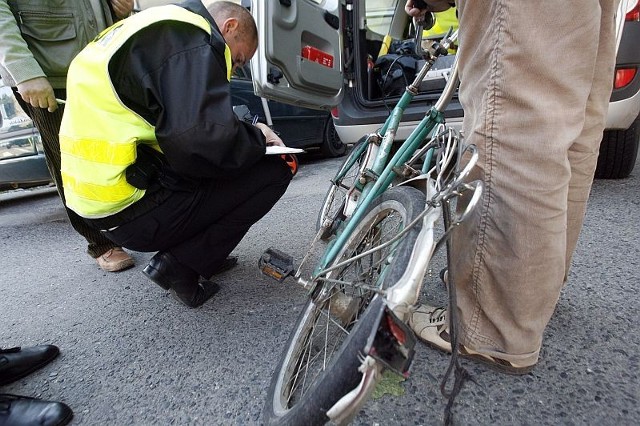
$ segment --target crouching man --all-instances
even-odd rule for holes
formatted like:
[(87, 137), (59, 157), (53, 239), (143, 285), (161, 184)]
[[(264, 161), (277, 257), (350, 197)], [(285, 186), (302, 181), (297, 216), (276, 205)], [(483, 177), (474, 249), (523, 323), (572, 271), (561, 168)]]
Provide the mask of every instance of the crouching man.
[(60, 132), (63, 182), (68, 207), (117, 244), (135, 251), (157, 252), (143, 271), (149, 278), (190, 308), (200, 306), (217, 291), (216, 283), (206, 280), (214, 274), (235, 264), (236, 259), (228, 256), (255, 222), (264, 216), (284, 193), (292, 176), (287, 164), (277, 156), (265, 156), (265, 145), (282, 145), (282, 141), (264, 124), (254, 126), (237, 119), (233, 113), (229, 81), (234, 69), (243, 65), (253, 56), (257, 47), (257, 31), (254, 20), (245, 8), (230, 2), (212, 2), (205, 7), (199, 0), (191, 0), (181, 4), (150, 8), (121, 21), (103, 32), (75, 58), (69, 69), (66, 107)]

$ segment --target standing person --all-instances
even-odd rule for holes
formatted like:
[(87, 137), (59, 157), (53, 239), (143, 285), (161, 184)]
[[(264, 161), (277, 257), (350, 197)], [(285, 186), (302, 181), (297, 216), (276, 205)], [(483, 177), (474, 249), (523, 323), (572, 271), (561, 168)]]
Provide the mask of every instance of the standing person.
[(123, 246), (137, 251), (158, 251), (143, 271), (149, 278), (190, 308), (200, 306), (217, 291), (216, 283), (198, 278), (208, 278), (225, 266), (229, 255), (253, 224), (266, 214), (284, 193), (292, 177), (291, 171), (279, 156), (265, 155), (265, 145), (284, 143), (266, 125), (259, 123), (255, 126), (241, 121), (233, 113), (230, 90), (230, 79), (234, 69), (243, 66), (253, 55), (257, 47), (257, 30), (251, 14), (242, 6), (226, 1), (212, 2), (206, 7), (198, 0), (191, 0), (181, 4), (149, 8), (122, 21), (91, 43), (74, 59), (69, 70), (67, 103), (61, 127), (62, 173), (67, 205), (96, 229)]
[[(61, 158), (60, 153), (59, 130), (65, 104), (58, 104), (57, 99), (66, 100), (66, 78), (68, 67), (73, 57), (102, 30), (112, 24), (114, 20), (127, 16), (133, 10), (133, 0), (58, 0), (0, 0), (0, 76), (6, 85), (12, 87), (16, 99), (38, 129), (41, 135), (48, 167), (63, 203), (66, 204), (60, 171)], [(73, 228), (88, 241), (88, 255), (94, 258), (103, 270), (111, 272), (119, 271), (133, 266), (134, 260), (116, 244), (90, 227), (73, 211), (65, 207), (67, 215)]]
[[(528, 2), (513, 0), (459, 0), (457, 4), (460, 22), (459, 57), (461, 83), (459, 94), (465, 113), (463, 126), (466, 142), (478, 146), (480, 159), (471, 179), (482, 179), (486, 185), (483, 198), (468, 220), (453, 233), (450, 277), (456, 286), (460, 337), (460, 353), (511, 374), (524, 374), (532, 370), (538, 361), (544, 330), (553, 313), (567, 275), (584, 216), (596, 165), (614, 75), (615, 51), (614, 15), (618, 4), (617, 0), (583, 0)], [(422, 306), (413, 313), (410, 323), (422, 341), (451, 353), (447, 309)], [(425, 0), (432, 12), (446, 9), (450, 2)], [(414, 0), (408, 0), (405, 9), (410, 16), (418, 16), (426, 11), (414, 7)]]

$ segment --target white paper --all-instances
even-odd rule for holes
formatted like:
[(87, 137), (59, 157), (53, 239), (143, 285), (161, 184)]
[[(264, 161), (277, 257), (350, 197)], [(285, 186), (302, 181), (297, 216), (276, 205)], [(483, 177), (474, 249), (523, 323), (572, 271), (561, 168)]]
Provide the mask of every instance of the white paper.
[(267, 146), (266, 149), (266, 155), (289, 154), (293, 154), (302, 153), (306, 152), (303, 149), (279, 146), (274, 145), (272, 146)]

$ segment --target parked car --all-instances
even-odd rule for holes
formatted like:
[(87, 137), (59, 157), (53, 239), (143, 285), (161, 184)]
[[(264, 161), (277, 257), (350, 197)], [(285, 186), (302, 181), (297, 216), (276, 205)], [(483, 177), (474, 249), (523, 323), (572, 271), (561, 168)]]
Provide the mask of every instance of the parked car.
[(23, 188), (49, 184), (52, 180), (47, 167), (39, 132), (32, 126), (25, 129), (15, 131), (5, 132), (0, 131), (0, 190)]
[(39, 133), (31, 121), (22, 111), (15, 100), (11, 90), (0, 81), (0, 190), (4, 190), (20, 188), (26, 188), (50, 183), (52, 179), (48, 170)]
[(630, 175), (635, 166), (640, 140), (640, 74), (638, 70), (640, 66), (640, 0), (635, 0), (621, 1), (619, 19), (624, 18), (621, 36), (618, 40), (619, 44), (616, 61), (616, 71), (614, 79), (614, 86), (610, 101), (607, 118), (606, 127), (600, 149), (600, 153), (597, 168), (595, 174), (596, 178), (624, 178)]
[[(294, 0), (285, 2), (256, 2), (252, 12), (257, 22), (262, 42), (252, 64), (256, 93), (261, 96), (306, 107), (332, 109), (336, 130), (344, 143), (354, 143), (364, 135), (375, 131), (383, 124), (399, 97), (399, 92), (391, 87), (397, 82), (390, 82), (386, 79), (395, 73), (401, 87), (412, 81), (410, 73), (412, 64), (403, 64), (401, 60), (386, 60), (386, 69), (381, 57), (394, 52), (387, 49), (389, 39), (399, 41), (398, 49), (403, 49), (402, 42), (407, 41), (410, 19), (404, 11), (405, 0), (364, 0), (356, 2), (314, 2)], [(640, 113), (640, 76), (637, 70), (640, 63), (640, 37), (639, 0), (622, 0), (617, 18), (618, 30), (617, 35), (618, 49), (615, 85), (611, 98), (606, 130), (602, 142), (596, 177), (607, 178), (622, 178), (628, 176), (635, 165), (638, 147), (638, 117)], [(446, 72), (442, 69), (433, 71), (421, 91), (406, 109), (397, 133), (397, 140), (406, 139), (411, 131), (437, 99), (442, 89)], [(463, 109), (455, 96), (444, 115), (451, 127), (460, 128), (463, 120)], [(280, 72), (284, 77), (274, 78)]]

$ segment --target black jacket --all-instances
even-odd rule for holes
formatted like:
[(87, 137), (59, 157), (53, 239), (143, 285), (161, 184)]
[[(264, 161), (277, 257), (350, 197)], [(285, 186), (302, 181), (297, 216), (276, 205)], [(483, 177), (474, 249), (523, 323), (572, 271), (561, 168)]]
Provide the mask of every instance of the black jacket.
[(174, 21), (163, 22), (152, 25), (138, 32), (115, 54), (109, 65), (109, 72), (116, 91), (125, 105), (141, 116), (154, 126), (157, 139), (172, 170), (179, 175), (193, 179), (228, 177), (238, 174), (255, 164), (265, 154), (265, 139), (261, 131), (250, 124), (238, 120), (233, 112), (224, 54), (225, 42), (211, 16), (199, 0), (185, 1), (181, 6), (202, 16), (210, 22), (212, 29), (212, 36), (192, 25)]

